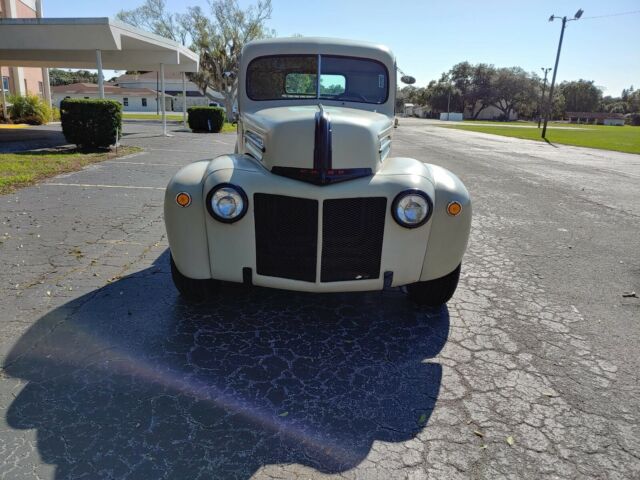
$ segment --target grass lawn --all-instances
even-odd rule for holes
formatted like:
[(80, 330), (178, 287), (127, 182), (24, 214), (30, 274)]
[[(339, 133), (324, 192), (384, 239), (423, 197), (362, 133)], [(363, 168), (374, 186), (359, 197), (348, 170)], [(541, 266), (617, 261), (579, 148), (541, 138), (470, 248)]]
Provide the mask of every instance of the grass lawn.
[[(162, 115), (153, 114), (135, 113), (123, 112), (123, 119), (149, 120), (158, 121), (162, 121)], [(168, 121), (182, 121), (183, 117), (181, 113), (167, 113), (166, 117)]]
[[(123, 112), (123, 118), (124, 120), (128, 119), (141, 120), (158, 121), (162, 121), (162, 116), (154, 114), (133, 113)], [(236, 125), (229, 123), (225, 123), (220, 133), (225, 133), (236, 132)], [(166, 116), (168, 121), (179, 121), (181, 122), (183, 118), (182, 114), (170, 113), (172, 114), (167, 113)]]
[[(547, 138), (549, 142), (554, 143), (640, 154), (640, 127), (627, 126), (576, 125), (561, 123), (552, 123), (547, 130)], [(446, 128), (455, 128), (483, 133), (541, 141), (541, 129), (537, 129), (537, 123), (529, 122), (509, 122), (513, 125), (529, 126), (532, 128), (516, 128), (508, 126), (503, 126), (499, 123), (490, 126), (482, 125), (473, 125), (473, 121), (455, 125), (442, 125)], [(567, 128), (555, 128), (557, 127), (569, 127)]]
[(130, 154), (142, 150), (138, 147), (120, 146), (116, 154), (115, 150), (99, 152), (80, 152), (74, 149), (11, 153), (0, 153), (0, 194), (5, 194), (13, 191), (18, 188), (34, 184), (40, 180), (63, 173), (79, 170), (85, 166), (94, 163)]

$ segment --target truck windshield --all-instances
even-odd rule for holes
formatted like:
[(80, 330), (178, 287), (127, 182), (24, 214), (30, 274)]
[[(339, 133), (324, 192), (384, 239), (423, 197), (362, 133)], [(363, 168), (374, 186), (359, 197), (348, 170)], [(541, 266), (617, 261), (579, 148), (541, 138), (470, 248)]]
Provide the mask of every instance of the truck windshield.
[[(324, 55), (284, 55), (259, 57), (251, 61), (247, 70), (246, 83), (247, 96), (252, 100), (275, 100), (320, 99), (379, 104), (386, 102), (388, 95), (388, 71), (382, 63), (369, 59)], [(318, 71), (320, 71), (320, 81), (318, 86)]]

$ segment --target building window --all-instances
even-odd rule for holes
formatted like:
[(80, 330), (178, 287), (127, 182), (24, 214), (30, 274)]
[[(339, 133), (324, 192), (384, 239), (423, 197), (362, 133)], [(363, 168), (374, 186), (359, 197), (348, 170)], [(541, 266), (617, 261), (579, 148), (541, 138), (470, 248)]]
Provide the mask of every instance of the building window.
[(24, 79), (24, 84), (25, 94), (29, 94), (28, 86), (27, 81), (27, 79)]
[(2, 79), (2, 86), (4, 90), (8, 92), (9, 90), (9, 77), (3, 76)]
[(147, 100), (146, 98), (142, 98), (142, 105), (143, 107), (147, 107)]
[(129, 104), (128, 99), (129, 98), (125, 97), (123, 99), (123, 105), (126, 107), (128, 107)]
[(44, 94), (43, 83), (42, 81), (38, 81), (38, 86), (39, 92), (42, 96)]

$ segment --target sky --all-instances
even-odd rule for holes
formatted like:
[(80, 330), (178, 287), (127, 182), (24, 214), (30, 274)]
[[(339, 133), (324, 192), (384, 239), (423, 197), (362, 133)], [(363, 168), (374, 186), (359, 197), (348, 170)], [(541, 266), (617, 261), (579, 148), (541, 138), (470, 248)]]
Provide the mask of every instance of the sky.
[[(551, 14), (572, 17), (580, 7), (585, 11), (581, 20), (567, 23), (556, 81), (584, 79), (592, 80), (603, 89), (605, 95), (619, 96), (623, 88), (633, 85), (640, 89), (640, 49), (637, 42), (640, 29), (640, 0), (540, 0), (536, 1), (496, 0), (413, 0), (324, 0), (312, 2), (308, 0), (273, 0), (273, 14), (267, 25), (279, 36), (301, 35), (335, 37), (371, 41), (388, 45), (395, 53), (400, 69), (417, 78), (416, 86), (424, 86), (460, 61), (491, 63), (498, 67), (518, 66), (540, 74), (541, 67), (553, 67), (562, 21), (547, 22)], [(110, 0), (105, 2), (78, 0), (43, 0), (45, 17), (113, 17), (119, 10), (135, 8), (144, 0)], [(189, 6), (199, 5), (207, 9), (207, 0), (166, 0), (169, 11), (182, 12)], [(247, 6), (254, 2), (248, 0), (239, 0), (240, 5)], [(633, 14), (615, 15), (629, 12)]]

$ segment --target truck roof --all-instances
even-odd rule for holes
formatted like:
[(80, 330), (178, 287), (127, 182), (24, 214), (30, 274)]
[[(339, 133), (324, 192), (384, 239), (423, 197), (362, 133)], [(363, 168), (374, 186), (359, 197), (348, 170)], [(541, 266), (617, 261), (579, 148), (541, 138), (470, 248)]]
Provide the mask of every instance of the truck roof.
[(393, 65), (395, 61), (394, 55), (386, 45), (371, 42), (321, 37), (284, 37), (280, 38), (270, 38), (252, 41), (245, 45), (241, 56), (248, 58), (254, 58), (259, 56), (279, 54), (302, 54), (306, 53), (363, 57), (376, 59), (388, 65)]

